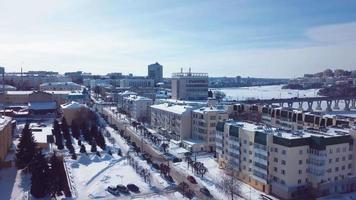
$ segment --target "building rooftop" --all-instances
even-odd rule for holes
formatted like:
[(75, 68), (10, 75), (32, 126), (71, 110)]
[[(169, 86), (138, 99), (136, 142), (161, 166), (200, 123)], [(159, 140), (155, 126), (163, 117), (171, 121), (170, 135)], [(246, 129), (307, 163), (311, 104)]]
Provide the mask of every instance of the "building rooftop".
[(213, 112), (225, 112), (226, 114), (226, 110), (222, 107), (210, 106), (212, 107), (204, 107), (197, 109), (196, 109), (192, 112), (198, 113)]
[(40, 84), (40, 87), (49, 86), (73, 86), (82, 87), (78, 84), (73, 82), (50, 82), (46, 83)]
[(152, 99), (146, 97), (134, 95), (130, 95), (126, 97), (124, 97), (124, 99), (132, 101), (139, 101), (143, 100), (148, 101), (152, 101)]
[(184, 105), (174, 105), (167, 103), (162, 103), (164, 104), (160, 104), (152, 105), (151, 108), (153, 108), (166, 111), (169, 112), (177, 114), (182, 114), (186, 112), (190, 112), (193, 108), (192, 106)]
[(0, 118), (0, 130), (4, 130), (3, 129), (7, 124), (11, 122), (12, 118), (10, 117), (5, 116), (1, 115)]
[(61, 105), (61, 108), (64, 109), (79, 109), (85, 107), (85, 105), (79, 103), (74, 101), (72, 101), (72, 102), (64, 104)]

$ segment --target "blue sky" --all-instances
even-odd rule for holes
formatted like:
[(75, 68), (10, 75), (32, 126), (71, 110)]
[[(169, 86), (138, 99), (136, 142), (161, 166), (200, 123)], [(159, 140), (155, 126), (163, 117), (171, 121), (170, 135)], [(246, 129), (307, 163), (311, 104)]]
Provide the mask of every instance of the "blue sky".
[(102, 74), (113, 72), (133, 73), (139, 75), (146, 75), (147, 65), (157, 61), (163, 65), (165, 77), (183, 68), (199, 72), (208, 72), (210, 76), (227, 76), (294, 77), (323, 70), (328, 67), (333, 68), (356, 69), (356, 1), (323, 1), (319, 0), (307, 1), (272, 1), (264, 0), (260, 1), (236, 0), (227, 1), (191, 0), (168, 1), (164, 0), (143, 0), (139, 1), (125, 0), (100, 1), (88, 0), (62, 0), (4, 1), (0, 0), (0, 65), (5, 66), (8, 71), (19, 71), (21, 66), (26, 70), (52, 70), (61, 72), (79, 70)]

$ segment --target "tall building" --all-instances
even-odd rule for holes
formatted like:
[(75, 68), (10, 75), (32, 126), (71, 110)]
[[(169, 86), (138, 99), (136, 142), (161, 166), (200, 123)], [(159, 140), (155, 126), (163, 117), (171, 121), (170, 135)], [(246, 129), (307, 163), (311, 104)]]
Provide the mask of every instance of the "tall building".
[(192, 73), (190, 69), (189, 70), (189, 71), (184, 73), (182, 69), (180, 73), (173, 73), (171, 82), (172, 96), (173, 99), (184, 100), (207, 100), (208, 96), (208, 74), (206, 73)]
[(155, 83), (156, 84), (163, 81), (163, 66), (161, 65), (157, 62), (156, 63), (148, 65), (148, 78), (153, 79)]
[(356, 191), (356, 169), (355, 165), (356, 137), (356, 129), (352, 128), (346, 129), (341, 129), (334, 127), (321, 130), (314, 129), (310, 130), (290, 131), (242, 122), (231, 122), (218, 122), (216, 129), (216, 146), (217, 158), (220, 166), (232, 172), (243, 181), (260, 190), (267, 193), (271, 193), (283, 199), (303, 199), (307, 197), (316, 197), (323, 196), (335, 193), (342, 193)]

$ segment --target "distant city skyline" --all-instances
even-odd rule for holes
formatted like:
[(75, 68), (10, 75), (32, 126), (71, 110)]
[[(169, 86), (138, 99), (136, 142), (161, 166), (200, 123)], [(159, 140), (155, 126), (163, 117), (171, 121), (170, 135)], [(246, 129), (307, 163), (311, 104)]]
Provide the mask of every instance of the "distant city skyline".
[(147, 75), (147, 65), (158, 62), (163, 66), (164, 77), (170, 77), (172, 72), (179, 72), (182, 67), (186, 72), (190, 67), (193, 72), (207, 72), (211, 76), (239, 76), (289, 78), (301, 76), (306, 73), (322, 72), (325, 68), (352, 70), (356, 70), (356, 1), (253, 1), (199, 1), (166, 1), (162, 0), (142, 1), (117, 0), (99, 1), (80, 0), (76, 1), (47, 1), (43, 0), (23, 1), (0, 1), (0, 66), (6, 67), (6, 71), (20, 71), (22, 66), (24, 71), (37, 70), (48, 70), (63, 73), (69, 71), (83, 71), (95, 74), (104, 74), (112, 72), (132, 73), (136, 75)]

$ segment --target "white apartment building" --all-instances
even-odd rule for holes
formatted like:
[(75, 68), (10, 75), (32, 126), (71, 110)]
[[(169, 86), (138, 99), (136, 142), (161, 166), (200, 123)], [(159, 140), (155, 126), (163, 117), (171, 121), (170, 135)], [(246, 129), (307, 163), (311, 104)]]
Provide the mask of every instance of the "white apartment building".
[(144, 122), (149, 122), (150, 116), (150, 107), (153, 103), (153, 100), (149, 98), (140, 96), (132, 95), (124, 97), (123, 98), (123, 110), (128, 113), (129, 113), (131, 117), (139, 121)]
[(193, 108), (191, 106), (183, 105), (174, 105), (167, 103), (162, 104), (151, 105), (151, 126), (159, 133), (163, 135), (169, 139), (174, 139), (172, 140), (180, 141), (191, 138), (192, 116), (192, 112)]
[(44, 83), (40, 85), (40, 90), (45, 91), (45, 90), (56, 91), (77, 91), (82, 90), (82, 86), (76, 83), (72, 82), (47, 82), (49, 83)]
[(143, 77), (142, 78), (136, 77), (132, 77), (134, 78), (125, 78), (120, 80), (120, 87), (153, 87), (155, 86), (154, 79), (151, 79)]
[(185, 100), (207, 100), (208, 96), (208, 74), (206, 73), (192, 73), (189, 68), (189, 72), (185, 72), (181, 71), (180, 73), (173, 73), (171, 83), (172, 99)]
[(192, 137), (199, 140), (203, 141), (204, 146), (203, 146), (201, 150), (204, 151), (211, 151), (209, 152), (215, 151), (215, 135), (217, 122), (222, 121), (224, 121), (228, 119), (228, 115), (226, 111), (222, 108), (215, 107), (211, 106), (212, 107), (204, 107), (199, 109), (193, 110), (192, 117)]
[(137, 93), (136, 92), (128, 91), (123, 91), (125, 92), (121, 92), (117, 94), (118, 106), (119, 109), (123, 109), (124, 97), (127, 97), (131, 95), (137, 95)]
[(241, 122), (231, 122), (219, 122), (217, 126), (216, 139), (216, 146), (217, 158), (220, 166), (232, 172), (243, 181), (258, 189), (267, 193), (271, 193), (283, 199), (302, 199), (308, 197), (317, 197), (337, 193), (356, 191), (356, 161), (355, 157), (356, 149), (356, 129), (343, 129), (329, 128), (322, 131), (318, 130), (288, 131)]

